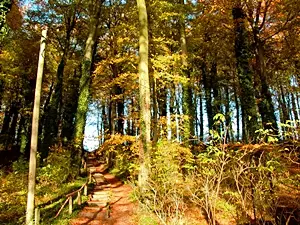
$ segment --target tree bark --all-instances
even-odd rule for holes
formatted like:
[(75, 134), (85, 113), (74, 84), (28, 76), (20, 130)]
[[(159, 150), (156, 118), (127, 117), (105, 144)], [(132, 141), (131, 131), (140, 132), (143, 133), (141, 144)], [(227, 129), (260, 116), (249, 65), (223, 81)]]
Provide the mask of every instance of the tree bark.
[(103, 0), (100, 0), (95, 7), (95, 11), (91, 18), (89, 29), (89, 33), (86, 41), (83, 59), (82, 62), (82, 71), (80, 80), (79, 85), (79, 93), (77, 111), (75, 117), (75, 126), (74, 143), (75, 151), (73, 157), (75, 165), (79, 166), (83, 147), (84, 132), (86, 121), (90, 91), (91, 71), (93, 58), (94, 46), (96, 44), (96, 40), (100, 13)]
[(34, 199), (35, 195), (36, 163), (36, 158), (38, 139), (38, 134), (40, 105), (41, 91), (43, 71), (44, 66), (45, 52), (46, 41), (47, 29), (42, 31), (41, 45), (40, 48), (38, 68), (37, 75), (35, 95), (32, 122), (31, 144), (30, 151), (29, 171), (28, 184), (28, 195), (27, 199), (26, 220), (26, 225), (33, 225), (34, 209), (35, 204)]
[[(190, 84), (190, 74), (188, 66), (188, 55), (187, 44), (185, 28), (185, 15), (183, 14), (184, 15), (179, 15), (179, 29), (180, 37), (181, 55), (183, 70), (183, 72), (188, 81), (183, 84), (183, 112), (184, 116), (183, 121), (184, 119), (183, 126), (183, 140), (187, 146), (188, 144), (189, 146), (189, 139), (194, 137), (194, 120), (195, 114), (194, 112), (195, 108), (193, 104), (193, 94), (192, 87)], [(179, 0), (179, 4), (183, 7), (185, 3), (184, 4), (184, 0)]]
[(266, 72), (264, 56), (264, 52), (263, 45), (257, 36), (258, 35), (255, 35), (256, 59), (256, 70), (259, 77), (260, 83), (260, 85), (258, 85), (258, 89), (260, 86), (260, 97), (258, 105), (261, 116), (264, 129), (269, 129), (273, 130), (273, 132), (277, 134), (278, 130), (278, 128), (275, 115), (275, 111), (274, 106), (272, 100), (272, 95), (269, 89), (266, 78)]
[(79, 72), (81, 68), (77, 69), (74, 69), (73, 77), (68, 81), (73, 85), (67, 87), (64, 91), (65, 91), (65, 95), (64, 93), (65, 98), (63, 106), (62, 115), (62, 131), (61, 135), (63, 142), (65, 145), (71, 141), (73, 137), (75, 126), (74, 122), (74, 118), (76, 114), (76, 110), (78, 105), (78, 96), (79, 82), (81, 73)]
[(258, 118), (255, 97), (255, 93), (253, 85), (253, 74), (250, 68), (249, 61), (250, 56), (249, 47), (249, 40), (246, 29), (245, 20), (245, 15), (240, 0), (237, 0), (235, 5), (232, 10), (232, 13), (234, 21), (235, 31), (235, 52), (237, 63), (236, 62), (237, 68), (238, 76), (241, 89), (241, 101), (242, 115), (244, 123), (243, 130), (243, 140), (246, 142), (255, 141), (256, 137), (255, 131), (261, 127), (258, 122)]
[(63, 117), (62, 113), (63, 103), (63, 94), (62, 96), (63, 88), (63, 84), (64, 72), (65, 66), (67, 62), (70, 48), (71, 36), (72, 32), (75, 27), (76, 21), (76, 10), (72, 9), (68, 9), (71, 10), (65, 14), (65, 22), (66, 30), (63, 49), (63, 53), (61, 57), (60, 62), (57, 69), (56, 76), (56, 84), (54, 89), (54, 93), (52, 97), (50, 102), (49, 107), (45, 116), (44, 133), (44, 137), (42, 150), (41, 159), (48, 157), (49, 148), (57, 141), (62, 141), (56, 138), (61, 138), (59, 134), (62, 134), (62, 131), (59, 131), (59, 127), (63, 127), (62, 123), (63, 123), (62, 119)]
[(212, 99), (211, 82), (211, 78), (207, 72), (207, 70), (205, 62), (203, 62), (202, 66), (201, 66), (203, 82), (204, 86), (205, 97), (206, 107), (206, 111), (208, 122), (208, 126), (209, 130), (211, 130), (213, 125), (213, 114)]
[(147, 183), (149, 170), (150, 156), (150, 134), (151, 124), (150, 101), (150, 89), (148, 69), (148, 32), (148, 28), (147, 11), (146, 7), (145, 0), (137, 0), (137, 4), (139, 17), (139, 31), (140, 29), (139, 38), (139, 92), (140, 114), (140, 170), (138, 180), (139, 187), (143, 192), (147, 187)]
[(237, 128), (236, 141), (238, 142), (240, 139), (240, 106), (238, 97), (237, 90), (236, 86), (234, 86), (234, 97), (236, 112), (236, 116)]
[(200, 115), (200, 119), (199, 123), (200, 127), (200, 141), (203, 141), (204, 135), (204, 128), (203, 121), (204, 123), (203, 110), (203, 100), (202, 93), (201, 90), (199, 94), (200, 108), (199, 107)]

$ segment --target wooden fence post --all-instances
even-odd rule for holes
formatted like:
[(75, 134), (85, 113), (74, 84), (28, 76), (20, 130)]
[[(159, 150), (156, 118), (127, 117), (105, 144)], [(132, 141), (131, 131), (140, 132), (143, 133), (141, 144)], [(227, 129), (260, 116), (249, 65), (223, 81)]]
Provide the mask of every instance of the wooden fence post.
[(39, 208), (35, 208), (35, 225), (39, 225), (40, 223), (40, 209)]
[(87, 184), (85, 184), (84, 189), (84, 195), (87, 196), (87, 186), (88, 188)]
[(89, 173), (89, 183), (93, 182), (92, 181), (92, 175), (90, 171)]
[(70, 196), (69, 199), (69, 213), (71, 216), (72, 212), (73, 204), (72, 196)]
[(81, 205), (81, 191), (77, 192), (78, 194), (77, 199), (78, 205)]

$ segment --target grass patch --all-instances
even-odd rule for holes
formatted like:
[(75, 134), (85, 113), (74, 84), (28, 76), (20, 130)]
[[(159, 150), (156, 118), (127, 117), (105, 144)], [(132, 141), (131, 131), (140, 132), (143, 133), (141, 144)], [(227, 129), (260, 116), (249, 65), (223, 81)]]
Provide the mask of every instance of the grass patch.
[[(76, 214), (83, 206), (78, 207), (77, 204), (74, 204), (74, 213), (70, 216), (62, 210), (60, 217), (55, 220), (53, 219), (63, 203), (66, 199), (65, 195), (79, 189), (82, 185), (86, 182), (87, 178), (79, 177), (75, 179), (67, 174), (72, 173), (72, 170), (66, 166), (67, 162), (60, 166), (61, 162), (54, 164), (58, 161), (52, 160), (54, 161), (48, 163), (47, 167), (38, 168), (36, 190), (35, 203), (41, 210), (41, 224), (68, 224), (69, 219), (74, 217)], [(24, 224), (26, 211), (27, 192), (28, 180), (28, 167), (27, 169), (28, 162), (22, 161), (16, 161), (9, 171), (4, 169), (0, 171), (0, 224), (15, 225)], [(86, 201), (88, 199), (83, 197), (82, 202)]]

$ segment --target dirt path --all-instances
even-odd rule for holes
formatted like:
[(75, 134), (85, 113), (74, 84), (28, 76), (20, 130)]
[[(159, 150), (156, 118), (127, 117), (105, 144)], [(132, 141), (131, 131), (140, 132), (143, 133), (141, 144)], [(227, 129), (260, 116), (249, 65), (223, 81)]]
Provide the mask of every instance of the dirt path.
[(79, 213), (77, 218), (73, 219), (71, 222), (72, 225), (134, 225), (134, 213), (137, 206), (129, 200), (129, 196), (132, 190), (132, 188), (128, 185), (124, 184), (114, 176), (103, 171), (103, 165), (98, 165), (95, 159), (88, 159), (88, 168), (92, 171), (96, 171), (93, 173), (93, 177), (96, 182), (96, 184), (93, 190), (90, 194), (90, 198), (86, 207)]

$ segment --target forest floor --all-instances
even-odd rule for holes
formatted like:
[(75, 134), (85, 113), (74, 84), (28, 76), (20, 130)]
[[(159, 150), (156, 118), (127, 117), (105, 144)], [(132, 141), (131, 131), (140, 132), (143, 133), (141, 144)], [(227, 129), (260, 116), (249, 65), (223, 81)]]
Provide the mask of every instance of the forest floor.
[(109, 225), (130, 225), (134, 224), (135, 216), (137, 205), (130, 200), (130, 195), (132, 191), (132, 187), (128, 184), (124, 184), (117, 178), (113, 175), (105, 172), (104, 166), (100, 164), (93, 158), (88, 159), (88, 167), (90, 170), (94, 170), (93, 177), (96, 183), (93, 189), (90, 193), (89, 198), (88, 205), (84, 207), (77, 217), (72, 220), (70, 224), (75, 225), (94, 225), (98, 224)]

